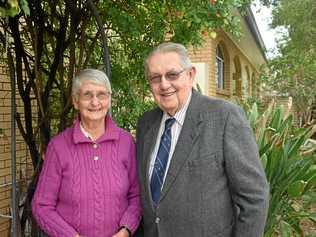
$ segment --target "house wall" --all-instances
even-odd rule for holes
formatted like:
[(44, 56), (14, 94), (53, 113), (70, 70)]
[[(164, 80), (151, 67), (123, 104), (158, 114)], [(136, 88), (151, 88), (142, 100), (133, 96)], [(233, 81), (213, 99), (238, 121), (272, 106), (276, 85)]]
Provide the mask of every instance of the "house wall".
[[(250, 40), (249, 35), (245, 40), (243, 37), (238, 41), (223, 31), (218, 31), (216, 38), (212, 38), (207, 35), (204, 36), (204, 42), (200, 48), (189, 48), (189, 54), (193, 64), (198, 65), (197, 69), (202, 70), (204, 75), (198, 75), (197, 80), (199, 84), (205, 85), (202, 91), (205, 95), (229, 99), (233, 99), (234, 96), (244, 99), (250, 96), (257, 96), (260, 92), (260, 87), (256, 78), (258, 78), (260, 65), (266, 62), (257, 46), (253, 42), (248, 44), (248, 48), (244, 48)], [(224, 70), (224, 76), (225, 86), (224, 90), (218, 89), (216, 83), (216, 47), (220, 44), (224, 53), (224, 61), (225, 65)], [(240, 46), (241, 42), (244, 45), (242, 49)], [(253, 52), (257, 52), (256, 56)]]
[(263, 57), (262, 53), (262, 49), (258, 46), (254, 37), (250, 30), (246, 21), (245, 22), (245, 18), (240, 15), (240, 12), (235, 9), (233, 14), (239, 19), (240, 19), (240, 25), (242, 30), (241, 37), (240, 39), (237, 39), (229, 33), (227, 33), (227, 36), (232, 39), (235, 45), (237, 46), (244, 56), (246, 56), (251, 63), (252, 63), (255, 68), (260, 68), (261, 65), (266, 63), (266, 61), (265, 57)]
[[(0, 215), (11, 215), (10, 207), (11, 205), (11, 194), (12, 190), (11, 179), (11, 103), (11, 88), (8, 69), (4, 66), (0, 66)], [(24, 187), (26, 186), (27, 180), (29, 180), (32, 173), (32, 167), (28, 150), (24, 141), (17, 127), (16, 132), (16, 171), (18, 187)], [(0, 216), (0, 236), (2, 237), (9, 236), (10, 228), (10, 219), (6, 218)], [(23, 120), (23, 108), (21, 100), (17, 93), (17, 111), (21, 113), (21, 117)], [(23, 192), (22, 188), (17, 189)]]

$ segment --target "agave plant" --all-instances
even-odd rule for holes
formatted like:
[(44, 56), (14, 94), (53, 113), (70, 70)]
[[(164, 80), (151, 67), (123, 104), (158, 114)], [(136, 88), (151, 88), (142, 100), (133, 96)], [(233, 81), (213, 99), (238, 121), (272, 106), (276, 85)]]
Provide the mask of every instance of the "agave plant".
[(282, 107), (277, 107), (272, 102), (263, 113), (259, 114), (256, 103), (246, 112), (251, 125), (255, 133), (259, 149), (260, 156), (263, 164), (270, 187), (270, 203), (265, 231), (265, 237), (276, 236), (288, 237), (297, 236), (305, 236), (301, 226), (301, 220), (308, 219), (316, 223), (316, 213), (312, 213), (309, 210), (310, 205), (315, 204), (316, 171), (315, 159), (316, 141), (309, 138), (316, 132), (316, 125), (305, 128), (297, 128), (293, 120), (293, 116), (284, 111)]

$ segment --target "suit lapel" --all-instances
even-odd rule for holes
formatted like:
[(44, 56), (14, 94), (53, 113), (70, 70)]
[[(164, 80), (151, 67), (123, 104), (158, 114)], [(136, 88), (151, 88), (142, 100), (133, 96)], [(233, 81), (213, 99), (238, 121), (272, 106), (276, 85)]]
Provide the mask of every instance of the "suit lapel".
[(193, 90), (191, 101), (189, 105), (181, 132), (179, 136), (177, 144), (175, 148), (165, 181), (160, 197), (160, 200), (162, 200), (175, 180), (181, 169), (187, 160), (190, 156), (190, 153), (195, 142), (199, 135), (199, 125), (202, 120), (199, 111), (195, 108), (199, 108), (198, 103), (198, 94)]

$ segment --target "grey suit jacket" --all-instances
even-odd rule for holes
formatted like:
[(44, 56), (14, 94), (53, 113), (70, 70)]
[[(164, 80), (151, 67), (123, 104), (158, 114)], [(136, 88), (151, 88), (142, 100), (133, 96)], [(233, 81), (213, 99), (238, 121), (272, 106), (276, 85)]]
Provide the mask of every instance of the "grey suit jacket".
[(162, 111), (158, 108), (145, 113), (138, 122), (137, 135), (137, 147), (138, 169), (141, 186), (143, 211), (143, 228), (145, 237), (218, 237), (257, 237), (262, 236), (267, 213), (269, 194), (268, 186), (265, 175), (259, 159), (257, 146), (251, 130), (242, 110), (238, 107), (228, 102), (203, 96), (193, 90), (192, 98), (187, 111), (185, 119), (169, 168), (157, 208), (153, 208), (150, 190), (150, 184), (148, 173), (151, 153), (154, 147), (162, 115)]

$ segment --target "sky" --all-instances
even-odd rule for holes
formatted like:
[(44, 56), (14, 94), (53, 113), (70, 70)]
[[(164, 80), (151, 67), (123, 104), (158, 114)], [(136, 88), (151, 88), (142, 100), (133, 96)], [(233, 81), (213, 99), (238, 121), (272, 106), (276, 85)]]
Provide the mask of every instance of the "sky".
[(262, 38), (266, 47), (267, 51), (268, 50), (267, 54), (268, 58), (269, 58), (273, 57), (274, 53), (272, 52), (274, 48), (275, 50), (276, 44), (276, 40), (279, 34), (276, 30), (270, 28), (269, 25), (272, 21), (271, 8), (268, 8), (261, 5), (258, 0), (255, 0), (251, 7), (253, 13)]

